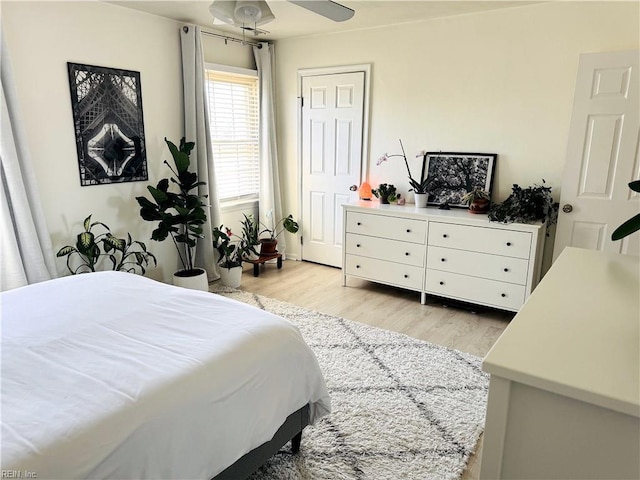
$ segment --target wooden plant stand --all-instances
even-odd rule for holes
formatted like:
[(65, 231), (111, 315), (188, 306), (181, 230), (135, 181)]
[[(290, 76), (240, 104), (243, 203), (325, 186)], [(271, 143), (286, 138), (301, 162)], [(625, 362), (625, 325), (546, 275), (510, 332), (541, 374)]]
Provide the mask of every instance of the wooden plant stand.
[(253, 264), (253, 273), (254, 277), (258, 277), (260, 272), (259, 266), (270, 260), (277, 259), (277, 268), (280, 269), (282, 268), (282, 254), (276, 253), (274, 254), (260, 255), (258, 259), (253, 260), (249, 259), (244, 259), (243, 261)]

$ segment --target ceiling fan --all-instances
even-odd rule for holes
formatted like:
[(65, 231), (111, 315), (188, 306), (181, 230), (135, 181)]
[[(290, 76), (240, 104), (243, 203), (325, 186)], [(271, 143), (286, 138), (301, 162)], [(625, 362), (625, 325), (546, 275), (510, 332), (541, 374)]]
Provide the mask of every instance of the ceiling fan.
[[(275, 17), (265, 0), (214, 0), (208, 9), (214, 18), (214, 23), (224, 23), (257, 33), (262, 33), (257, 27), (273, 21)], [(341, 22), (350, 19), (356, 13), (352, 9), (331, 0), (288, 0), (288, 1), (334, 21)]]

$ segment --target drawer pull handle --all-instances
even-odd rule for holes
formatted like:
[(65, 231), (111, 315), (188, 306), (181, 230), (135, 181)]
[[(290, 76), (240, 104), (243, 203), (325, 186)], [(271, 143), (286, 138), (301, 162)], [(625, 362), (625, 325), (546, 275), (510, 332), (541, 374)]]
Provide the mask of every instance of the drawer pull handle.
[(441, 262), (446, 262), (446, 258), (441, 258)]
[(360, 267), (360, 265), (356, 265), (356, 269), (359, 269)]
[(357, 226), (361, 226), (361, 222), (357, 222)]
[(406, 229), (406, 233), (411, 233), (411, 229)]
[(505, 298), (507, 296), (504, 292), (503, 294), (502, 292), (501, 297)]
[(440, 281), (439, 283), (440, 285), (444, 285), (444, 281)]
[(504, 268), (504, 272), (509, 272), (509, 268)]
[(361, 244), (356, 244), (356, 247), (359, 248), (361, 247)]
[(512, 245), (512, 243), (510, 242), (506, 242), (506, 246), (508, 246), (508, 247)]
[(405, 279), (409, 277), (407, 274), (404, 274), (404, 277)]
[(443, 238), (448, 238), (448, 234), (443, 234)]
[(409, 256), (411, 254), (409, 252), (405, 252), (405, 256)]

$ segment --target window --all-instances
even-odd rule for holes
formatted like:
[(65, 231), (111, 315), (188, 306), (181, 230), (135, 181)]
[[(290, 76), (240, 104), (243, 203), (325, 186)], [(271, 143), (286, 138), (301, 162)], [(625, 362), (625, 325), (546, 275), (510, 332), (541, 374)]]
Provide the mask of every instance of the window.
[(206, 82), (209, 107), (210, 127), (218, 195), (221, 202), (257, 200), (259, 192), (259, 112), (257, 71), (218, 66), (206, 65)]

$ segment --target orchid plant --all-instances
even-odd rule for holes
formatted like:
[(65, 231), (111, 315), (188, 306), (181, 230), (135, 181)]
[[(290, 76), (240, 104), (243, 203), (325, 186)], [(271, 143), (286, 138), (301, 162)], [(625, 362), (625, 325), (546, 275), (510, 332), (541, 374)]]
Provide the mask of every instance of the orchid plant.
[(399, 139), (400, 147), (401, 145), (402, 154), (394, 154), (390, 155), (386, 153), (378, 159), (377, 164), (379, 166), (390, 158), (395, 157), (403, 157), (408, 173), (409, 183), (411, 187), (409, 191), (413, 191), (417, 194), (426, 194), (428, 191), (427, 185), (428, 187), (427, 179), (423, 179), (422, 176), (424, 172), (424, 164), (426, 156), (424, 152), (419, 152), (418, 157), (423, 156), (423, 164), (420, 181), (415, 180), (412, 176), (409, 166), (404, 148), (401, 139)]

